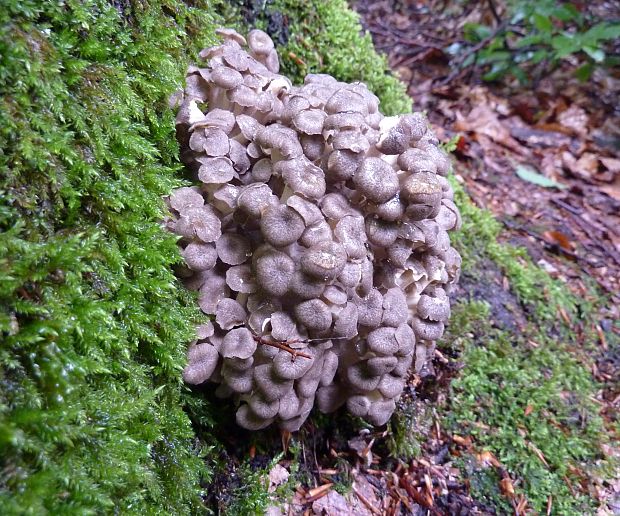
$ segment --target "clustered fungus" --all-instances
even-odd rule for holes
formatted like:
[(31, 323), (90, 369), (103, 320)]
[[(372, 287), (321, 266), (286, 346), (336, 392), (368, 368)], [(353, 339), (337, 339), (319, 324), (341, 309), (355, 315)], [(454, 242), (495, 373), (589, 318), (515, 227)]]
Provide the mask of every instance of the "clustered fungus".
[(450, 163), (421, 113), (385, 118), (379, 111), (379, 99), (362, 83), (347, 84), (323, 74), (308, 74), (300, 87), (279, 74), (278, 56), (268, 35), (253, 29), (246, 38), (231, 29), (219, 31), (225, 42), (200, 52), (205, 67), (190, 66), (184, 91), (176, 96), (177, 130), (184, 162), (195, 174), (201, 186), (179, 188), (167, 199), (172, 213), (166, 225), (179, 236), (186, 267), (182, 272), (188, 287), (197, 291), (201, 310), (214, 318), (197, 329), (198, 340), (190, 346), (184, 380), (195, 385), (209, 380), (218, 384), (216, 395), (240, 401), (236, 417), (239, 425), (254, 431), (275, 423), (285, 430), (298, 431), (315, 404), (325, 413), (346, 405), (349, 412), (379, 426), (387, 422), (411, 370), (424, 374), (450, 315), (449, 291), (458, 279), (461, 258), (451, 246), (447, 232), (459, 227), (461, 219), (446, 177)]

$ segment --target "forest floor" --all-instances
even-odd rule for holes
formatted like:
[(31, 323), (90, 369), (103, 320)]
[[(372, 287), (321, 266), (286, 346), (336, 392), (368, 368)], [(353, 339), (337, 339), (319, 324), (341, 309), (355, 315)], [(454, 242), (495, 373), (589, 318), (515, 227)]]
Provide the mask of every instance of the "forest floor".
[(432, 1), (421, 8), (412, 3), (397, 11), (390, 1), (359, 2), (355, 7), (362, 17), (363, 26), (371, 33), (377, 50), (387, 53), (390, 65), (405, 83), (417, 109), (426, 110), (441, 140), (448, 140), (456, 135), (456, 169), (468, 193), (479, 207), (490, 210), (505, 226), (505, 239), (527, 248), (533, 260), (579, 295), (585, 294), (584, 278), (591, 278), (610, 296), (609, 317), (617, 319), (620, 290), (620, 122), (619, 116), (620, 78), (600, 69), (585, 83), (574, 77), (575, 63), (569, 64), (544, 77), (531, 77), (531, 84), (525, 86), (515, 81), (482, 83), (479, 70), (473, 65), (459, 71), (445, 49), (463, 41), (463, 26), (467, 23), (478, 23), (492, 14), (479, 9), (443, 13), (439, 21)]

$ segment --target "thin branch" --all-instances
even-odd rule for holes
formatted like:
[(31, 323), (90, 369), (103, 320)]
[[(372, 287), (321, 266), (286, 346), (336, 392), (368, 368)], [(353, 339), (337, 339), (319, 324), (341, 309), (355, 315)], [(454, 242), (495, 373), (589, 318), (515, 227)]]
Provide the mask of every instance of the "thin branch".
[(253, 334), (253, 337), (256, 342), (262, 345), (266, 345), (274, 347), (287, 352), (292, 355), (294, 360), (299, 356), (308, 359), (313, 359), (310, 355), (306, 354), (291, 347), (285, 342), (273, 340), (269, 340), (265, 337), (260, 336)]
[(488, 0), (489, 7), (493, 16), (493, 17), (498, 25), (502, 23), (502, 21), (498, 13), (495, 5), (494, 0)]

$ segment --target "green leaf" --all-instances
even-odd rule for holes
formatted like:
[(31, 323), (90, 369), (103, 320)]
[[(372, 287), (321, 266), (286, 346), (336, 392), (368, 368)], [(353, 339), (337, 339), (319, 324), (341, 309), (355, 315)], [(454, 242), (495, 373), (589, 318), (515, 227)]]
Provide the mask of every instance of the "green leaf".
[(606, 40), (618, 38), (620, 37), (620, 24), (614, 24), (600, 23), (595, 25), (585, 32), (583, 36), (585, 41), (590, 45), (595, 44), (600, 40)]
[(533, 21), (536, 28), (540, 31), (544, 33), (551, 33), (553, 29), (553, 24), (551, 19), (538, 13), (534, 13), (533, 17)]
[(487, 26), (481, 24), (471, 23), (466, 23), (463, 27), (464, 35), (466, 40), (472, 42), (477, 42), (482, 40), (490, 36), (492, 32), (491, 28)]
[(533, 169), (524, 165), (518, 165), (515, 171), (518, 177), (527, 182), (546, 188), (554, 188), (563, 189), (567, 188), (567, 186), (544, 176)]
[(558, 58), (562, 58), (567, 56), (580, 50), (579, 43), (573, 35), (564, 34), (555, 36), (551, 39), (551, 43), (552, 47), (556, 50), (556, 54)]
[(552, 9), (551, 14), (558, 19), (564, 22), (574, 22), (580, 25), (582, 20), (582, 16), (573, 4), (562, 4), (557, 6)]
[(585, 82), (590, 78), (593, 72), (594, 68), (593, 64), (591, 62), (587, 62), (581, 66), (575, 71), (575, 75), (580, 81)]
[(586, 54), (592, 58), (595, 62), (600, 63), (604, 61), (605, 57), (605, 53), (602, 49), (598, 48), (588, 47), (584, 47), (583, 50)]

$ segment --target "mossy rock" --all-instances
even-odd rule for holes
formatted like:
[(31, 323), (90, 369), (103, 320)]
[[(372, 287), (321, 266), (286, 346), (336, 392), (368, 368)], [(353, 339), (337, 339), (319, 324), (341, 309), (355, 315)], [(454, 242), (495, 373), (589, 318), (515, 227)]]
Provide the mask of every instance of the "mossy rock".
[[(62, 3), (8, 0), (0, 13), (1, 84), (3, 95), (0, 105), (0, 321), (0, 506), (3, 514), (196, 513), (204, 510), (202, 496), (215, 466), (204, 458), (217, 443), (208, 430), (213, 421), (208, 402), (184, 389), (180, 377), (187, 345), (201, 316), (192, 297), (179, 284), (171, 271), (180, 258), (174, 238), (159, 226), (165, 208), (161, 196), (185, 182), (174, 136), (174, 120), (165, 100), (181, 83), (186, 66), (203, 46), (214, 43), (214, 30), (223, 20), (241, 27), (248, 22), (227, 3), (201, 0), (188, 4), (175, 0), (140, 2), (70, 1)], [(326, 72), (346, 81), (364, 80), (380, 98), (386, 115), (410, 110), (412, 104), (403, 87), (388, 71), (386, 61), (373, 50), (370, 36), (361, 34), (357, 18), (342, 0), (299, 2), (277, 0), (256, 13), (255, 24), (266, 28), (276, 12), (288, 19), (288, 35), (280, 49), (285, 73), (299, 81), (307, 72)], [(466, 227), (457, 241), (471, 271), (483, 260), (490, 260), (504, 271), (524, 306), (531, 324), (551, 324), (558, 302), (567, 310), (589, 309), (567, 295), (523, 255), (497, 243), (498, 225), (487, 215), (474, 208), (460, 192)], [(485, 366), (486, 356), (472, 354), (476, 343), (454, 335), (475, 367), (464, 372), (455, 395), (462, 403), (449, 415), (457, 426), (470, 417), (472, 395), (487, 392), (491, 409), (499, 401)], [(558, 460), (591, 462), (597, 458), (594, 440), (600, 437), (598, 422), (592, 417), (589, 425), (565, 438), (555, 433), (548, 445), (563, 450)], [(515, 473), (545, 480), (542, 488), (526, 483), (524, 490), (538, 509), (547, 491), (558, 488), (564, 470), (556, 460), (553, 471), (543, 478), (520, 445), (512, 456), (501, 457)], [(545, 388), (539, 403), (554, 406), (558, 392), (570, 389), (584, 399), (596, 389), (586, 373), (577, 371), (575, 357), (562, 348), (571, 375)], [(478, 304), (462, 305), (456, 312), (456, 323), (482, 328), (486, 313)], [(519, 399), (502, 435), (483, 441), (498, 454), (509, 445), (511, 423), (524, 401)], [(505, 338), (485, 331), (485, 338), (497, 340), (486, 353), (505, 358)], [(567, 511), (589, 505), (581, 499), (572, 504), (564, 489), (561, 495)], [(542, 364), (520, 351), (522, 368)], [(393, 437), (408, 440), (407, 427)], [(538, 381), (525, 373), (519, 382)], [(492, 416), (486, 412), (476, 415), (482, 421)], [(548, 343), (552, 351), (558, 346), (552, 338)], [(543, 421), (537, 431), (550, 430)]]

